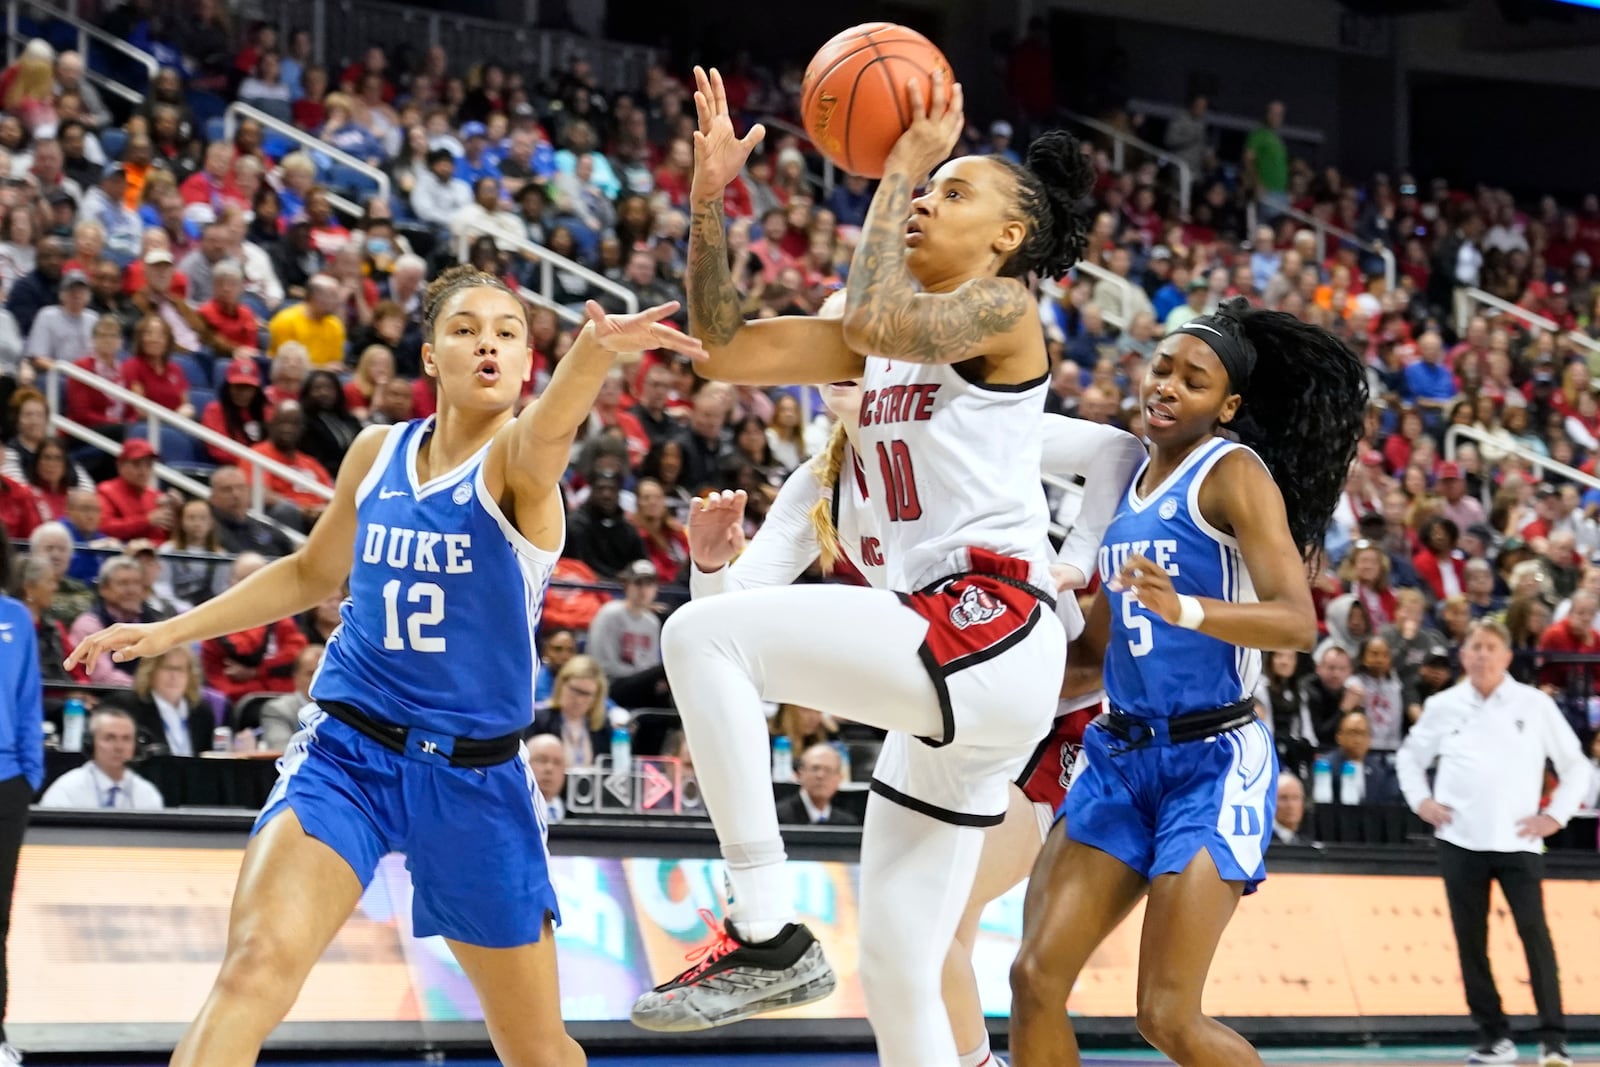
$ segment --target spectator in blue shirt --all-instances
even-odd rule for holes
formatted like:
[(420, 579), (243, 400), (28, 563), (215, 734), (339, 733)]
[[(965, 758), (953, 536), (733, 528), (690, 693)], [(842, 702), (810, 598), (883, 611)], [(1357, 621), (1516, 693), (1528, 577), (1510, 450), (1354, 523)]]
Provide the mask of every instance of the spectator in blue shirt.
[(385, 162), (386, 154), (382, 145), (369, 129), (354, 121), (351, 99), (343, 93), (331, 93), (325, 100), (327, 119), (320, 136), (332, 146), (358, 159), (375, 166), (380, 166)]
[[(1156, 321), (1164, 326), (1173, 310), (1186, 303), (1188, 287), (1191, 276), (1188, 267), (1182, 264), (1174, 264), (1168, 281), (1151, 294), (1152, 310)], [(1165, 249), (1158, 247), (1153, 254), (1158, 254)]]
[(826, 206), (834, 213), (839, 226), (863, 227), (873, 193), (869, 179), (856, 175), (845, 175), (844, 180), (836, 185), (828, 199)]
[(1437, 331), (1428, 330), (1417, 339), (1418, 359), (1405, 368), (1402, 393), (1402, 399), (1413, 402), (1424, 409), (1425, 422), (1432, 430), (1433, 424), (1456, 399), (1459, 391), (1453, 374), (1445, 364), (1442, 339)]
[(498, 164), (488, 151), (489, 144), (486, 127), (482, 122), (466, 122), (462, 127), (463, 155), (455, 161), (455, 176), (463, 181), (471, 188), (475, 188), (480, 178), (489, 177), (499, 182), (502, 176)]
[[(43, 784), (44, 766), (42, 734), (43, 708), (40, 668), (33, 616), (20, 601), (0, 595), (0, 1062), (20, 1063), (20, 1057), (6, 1042), (3, 1026), (7, 991), (5, 941), (8, 933), (16, 873), (31, 800)], [(0, 589), (10, 588), (12, 551), (9, 540), (0, 536)]]

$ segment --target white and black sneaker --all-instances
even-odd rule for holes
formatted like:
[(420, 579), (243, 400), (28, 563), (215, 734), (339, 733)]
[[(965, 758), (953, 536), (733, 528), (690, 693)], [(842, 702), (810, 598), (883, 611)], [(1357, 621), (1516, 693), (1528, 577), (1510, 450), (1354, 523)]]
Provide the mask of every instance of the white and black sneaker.
[(1573, 1067), (1573, 1061), (1564, 1041), (1540, 1043), (1538, 1064), (1542, 1067)]
[(1514, 1042), (1508, 1036), (1496, 1040), (1483, 1042), (1469, 1054), (1465, 1062), (1470, 1065), (1485, 1064), (1515, 1064), (1518, 1060), (1518, 1051)]
[(713, 914), (702, 909), (701, 915), (717, 935), (713, 941), (690, 954), (693, 966), (637, 999), (630, 1016), (634, 1025), (655, 1032), (684, 1032), (704, 1030), (733, 1023), (759, 1014), (814, 1002), (832, 994), (837, 979), (819, 944), (806, 926), (790, 923), (773, 939), (757, 943), (745, 942), (736, 935), (731, 920), (719, 924)]
[(21, 1052), (14, 1046), (8, 1042), (0, 1043), (0, 1067), (21, 1067), (23, 1060)]

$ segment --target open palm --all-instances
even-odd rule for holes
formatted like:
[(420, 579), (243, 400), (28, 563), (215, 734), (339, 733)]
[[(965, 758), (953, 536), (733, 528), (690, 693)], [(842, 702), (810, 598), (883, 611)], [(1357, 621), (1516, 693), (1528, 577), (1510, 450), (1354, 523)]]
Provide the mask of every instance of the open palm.
[(717, 196), (738, 176), (752, 150), (765, 138), (765, 128), (758, 123), (742, 138), (737, 136), (729, 110), (725, 89), (719, 72), (713, 67), (709, 71), (697, 66), (694, 71), (696, 86), (694, 96), (699, 126), (693, 137), (695, 163), (692, 194), (696, 200)]
[(699, 339), (664, 324), (663, 320), (677, 311), (680, 305), (677, 301), (646, 308), (634, 314), (608, 315), (599, 304), (591, 300), (586, 303), (585, 309), (593, 326), (593, 338), (602, 348), (614, 352), (632, 352), (650, 349), (671, 349), (699, 361), (707, 357)]
[(744, 549), (745, 539), (742, 523), (747, 501), (746, 492), (740, 490), (715, 492), (693, 501), (690, 510), (687, 533), (691, 558), (702, 571), (714, 571), (727, 564)]

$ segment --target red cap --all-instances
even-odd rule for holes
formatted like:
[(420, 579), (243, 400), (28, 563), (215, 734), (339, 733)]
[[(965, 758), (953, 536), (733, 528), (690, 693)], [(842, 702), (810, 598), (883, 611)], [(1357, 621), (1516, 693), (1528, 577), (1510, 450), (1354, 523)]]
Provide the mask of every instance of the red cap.
[(119, 459), (123, 461), (131, 461), (157, 457), (157, 452), (147, 440), (140, 438), (134, 438), (124, 442), (120, 454)]
[(254, 385), (259, 387), (261, 383), (259, 373), (253, 365), (240, 361), (232, 361), (225, 372), (225, 383), (229, 385), (244, 384)]
[(1447, 462), (1440, 465), (1438, 469), (1438, 480), (1458, 479), (1463, 476), (1461, 468), (1457, 463), (1451, 462)]

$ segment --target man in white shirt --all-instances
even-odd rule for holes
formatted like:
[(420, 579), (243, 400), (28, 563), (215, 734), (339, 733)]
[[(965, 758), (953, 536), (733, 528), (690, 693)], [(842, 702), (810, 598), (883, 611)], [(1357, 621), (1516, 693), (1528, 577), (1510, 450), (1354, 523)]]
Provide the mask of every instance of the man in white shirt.
[[(1557, 964), (1545, 917), (1542, 894), (1543, 840), (1563, 827), (1587, 795), (1593, 772), (1570, 726), (1554, 702), (1541, 691), (1511, 679), (1506, 672), (1513, 658), (1508, 633), (1500, 623), (1484, 618), (1470, 624), (1460, 655), (1467, 680), (1426, 700), (1422, 714), (1397, 753), (1396, 768), (1408, 806), (1434, 827), (1469, 1010), (1483, 1037), (1467, 1063), (1516, 1063), (1517, 1052), (1489, 964), (1487, 942), (1491, 882), (1499, 882), (1523, 942), (1540, 1023), (1540, 1067), (1570, 1067)], [(1554, 763), (1560, 782), (1544, 812), (1539, 811), (1546, 760)], [(1425, 772), (1437, 762), (1437, 771), (1431, 792)]]
[(127, 768), (135, 752), (135, 724), (132, 716), (121, 708), (105, 707), (96, 711), (89, 721), (90, 761), (61, 776), (44, 793), (39, 806), (50, 808), (90, 808), (112, 810), (159, 810), (164, 808), (163, 797), (153, 784)]
[(1277, 790), (1277, 803), (1273, 828), (1274, 842), (1289, 845), (1314, 846), (1314, 842), (1300, 833), (1305, 811), (1305, 786), (1295, 774), (1285, 771), (1279, 775)]
[(564, 820), (566, 812), (563, 796), (566, 776), (566, 760), (564, 748), (559, 737), (553, 734), (540, 734), (529, 738), (525, 743), (528, 764), (533, 774), (545, 807), (544, 822), (548, 825)]
[(429, 152), (427, 159), (427, 173), (419, 175), (415, 186), (410, 195), (411, 208), (419, 219), (441, 229), (448, 229), (452, 216), (472, 203), (472, 190), (464, 181), (454, 176), (454, 157), (445, 149), (437, 148)]

